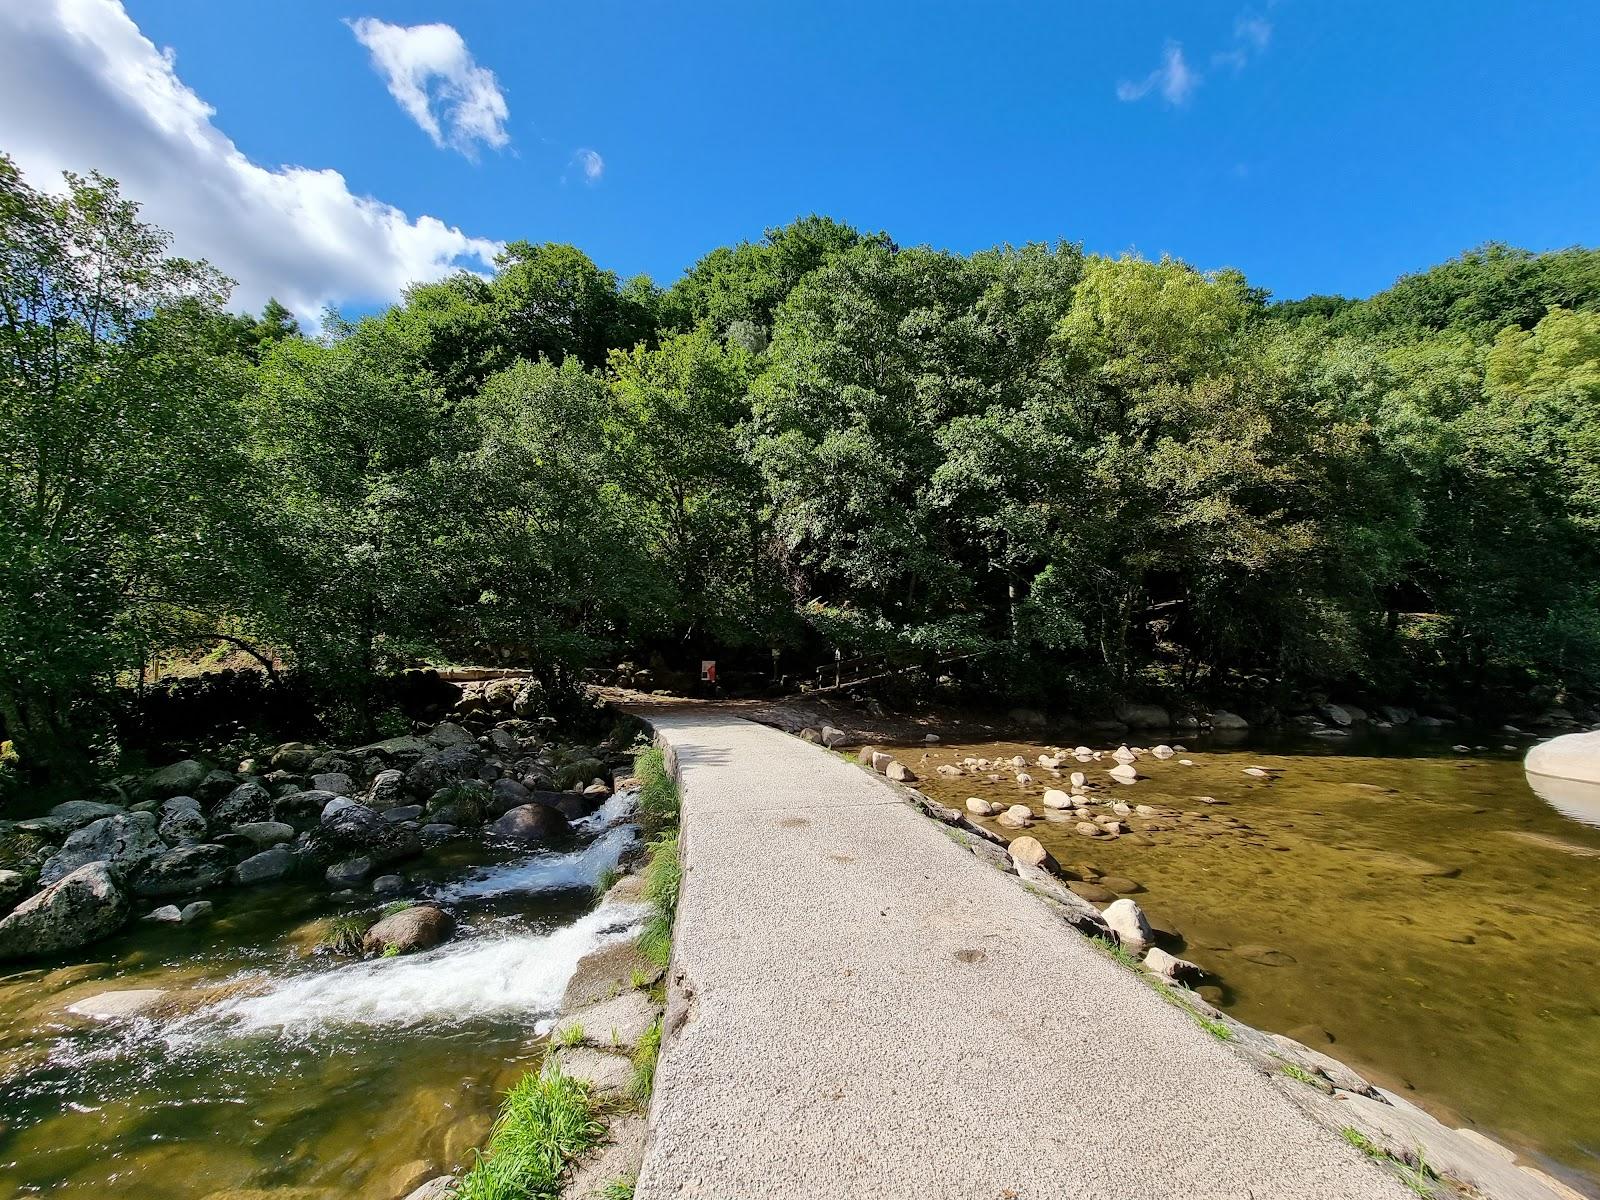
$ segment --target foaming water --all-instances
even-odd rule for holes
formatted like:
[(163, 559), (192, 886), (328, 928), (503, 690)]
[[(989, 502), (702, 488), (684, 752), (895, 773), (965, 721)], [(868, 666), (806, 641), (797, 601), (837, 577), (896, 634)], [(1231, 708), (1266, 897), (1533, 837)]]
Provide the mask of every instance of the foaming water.
[(608, 828), (632, 814), (637, 805), (638, 793), (634, 789), (614, 793), (594, 812), (571, 822), (572, 829), (579, 832), (591, 832)]
[(425, 1023), (464, 1023), (483, 1018), (539, 1015), (554, 1011), (580, 960), (592, 951), (632, 936), (647, 913), (646, 906), (635, 904), (606, 904), (572, 923), (542, 935), (492, 935), (458, 941), (415, 955), (350, 963), (333, 969), (284, 979), (262, 994), (230, 998), (188, 1020), (220, 1025), (235, 1035), (272, 1030), (291, 1036), (306, 1036), (345, 1025), (410, 1027)]
[[(431, 893), (438, 900), (449, 903), (595, 886), (606, 873), (617, 868), (623, 856), (639, 839), (638, 828), (632, 825), (618, 825), (610, 829), (580, 850), (562, 854), (540, 853), (506, 863), (475, 869), (468, 878), (440, 886)], [(591, 816), (601, 816), (604, 808)]]

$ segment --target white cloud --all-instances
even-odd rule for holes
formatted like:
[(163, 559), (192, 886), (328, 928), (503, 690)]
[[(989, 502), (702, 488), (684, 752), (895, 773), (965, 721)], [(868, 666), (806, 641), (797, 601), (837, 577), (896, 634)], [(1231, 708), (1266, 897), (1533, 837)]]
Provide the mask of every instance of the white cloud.
[(1235, 25), (1235, 36), (1240, 43), (1249, 47), (1258, 53), (1264, 51), (1270, 43), (1273, 28), (1270, 22), (1261, 17), (1245, 15), (1238, 18)]
[(177, 78), (171, 53), (162, 54), (140, 31), (117, 0), (32, 0), (0, 5), (0, 148), (10, 153), (35, 187), (60, 188), (60, 171), (98, 169), (121, 182), (125, 195), (142, 203), (145, 218), (173, 232), (178, 253), (207, 259), (239, 281), (234, 303), (255, 310), (273, 295), (304, 319), (313, 320), (326, 304), (389, 302), (410, 282), (438, 278), (461, 266), (489, 269), (501, 243), (468, 235), (429, 215), (414, 218), (376, 198), (354, 195), (339, 171), (295, 166), (268, 167), (252, 162), (211, 122), (215, 111)]
[(575, 152), (574, 161), (580, 168), (586, 182), (592, 185), (599, 182), (603, 176), (605, 168), (604, 158), (597, 152), (591, 149), (583, 148)]
[(1202, 76), (1191, 68), (1185, 60), (1181, 45), (1175, 42), (1168, 42), (1164, 49), (1162, 64), (1140, 81), (1120, 81), (1116, 90), (1119, 99), (1126, 102), (1137, 101), (1156, 91), (1169, 105), (1180, 106), (1185, 104), (1202, 81)]
[(374, 68), (384, 77), (390, 94), (440, 148), (453, 148), (471, 159), (480, 143), (497, 149), (506, 146), (510, 139), (503, 126), (510, 112), (493, 72), (477, 64), (456, 28), (440, 23), (405, 27), (369, 17), (345, 21), (362, 45), (369, 50)]

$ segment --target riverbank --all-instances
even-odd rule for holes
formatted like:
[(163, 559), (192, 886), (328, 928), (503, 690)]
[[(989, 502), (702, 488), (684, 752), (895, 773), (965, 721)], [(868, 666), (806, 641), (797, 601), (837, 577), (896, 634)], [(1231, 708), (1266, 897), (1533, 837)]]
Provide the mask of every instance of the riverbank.
[(1335, 1133), (1313, 1122), (1268, 1078), (1064, 924), (1048, 905), (940, 835), (893, 790), (839, 758), (765, 728), (704, 710), (645, 714), (676, 755), (684, 802), (685, 882), (671, 976), (668, 1019), (648, 1147), (636, 1195), (701, 1195), (966, 1197), (1011, 1191), (1018, 1196), (1246, 1195), (1403, 1196), (1401, 1186)]

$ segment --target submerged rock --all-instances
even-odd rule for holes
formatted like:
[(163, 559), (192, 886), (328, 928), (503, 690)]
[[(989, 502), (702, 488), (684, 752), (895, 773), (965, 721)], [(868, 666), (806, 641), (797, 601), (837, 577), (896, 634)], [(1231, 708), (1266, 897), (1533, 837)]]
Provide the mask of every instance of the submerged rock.
[(414, 905), (384, 917), (371, 927), (364, 936), (362, 947), (364, 952), (382, 954), (407, 953), (430, 948), (448, 939), (454, 932), (456, 923), (452, 915), (433, 905)]
[(169, 990), (161, 988), (129, 989), (105, 992), (72, 1003), (67, 1006), (68, 1013), (98, 1020), (126, 1019), (148, 1014), (161, 1006), (169, 995)]
[(0, 960), (58, 952), (88, 944), (120, 929), (131, 916), (131, 906), (113, 869), (105, 862), (92, 862), (79, 867), (49, 887), (26, 900), (0, 922)]

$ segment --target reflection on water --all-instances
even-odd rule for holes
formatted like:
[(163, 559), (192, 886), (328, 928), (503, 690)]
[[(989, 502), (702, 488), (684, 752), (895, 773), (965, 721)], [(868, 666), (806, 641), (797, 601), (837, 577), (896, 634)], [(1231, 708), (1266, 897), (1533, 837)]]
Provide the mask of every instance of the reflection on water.
[[(215, 920), (192, 929), (142, 923), (61, 966), (16, 970), (0, 978), (0, 1195), (195, 1200), (391, 1200), (436, 1174), (463, 1165), (487, 1134), (501, 1091), (535, 1063), (538, 1025), (554, 1011), (579, 959), (591, 950), (632, 934), (645, 911), (635, 904), (590, 909), (590, 888), (638, 841), (626, 795), (577, 826), (573, 843), (557, 852), (513, 853), (458, 845), (412, 867), (419, 893), (452, 906), (461, 926), (457, 939), (426, 952), (392, 959), (338, 960), (308, 953), (327, 917), (351, 909), (321, 889), (299, 885), (217, 893)], [(67, 1006), (106, 990), (167, 988), (162, 1004), (138, 1020), (101, 1023), (71, 1016)]]
[[(1221, 988), (1208, 993), (1242, 1020), (1318, 1045), (1453, 1122), (1477, 1127), (1600, 1195), (1600, 836), (1594, 790), (1530, 788), (1516, 751), (1456, 755), (1444, 740), (1422, 741), (1375, 732), (1329, 744), (1310, 739), (1226, 744), (1194, 738), (1178, 758), (1139, 760), (1140, 781), (1124, 788), (1106, 778), (1109, 759), (1084, 765), (1068, 758), (1058, 778), (1036, 764), (1039, 745), (984, 743), (901, 749), (929, 793), (959, 807), (967, 796), (1026, 803), (1043, 819), (1042, 792), (1078, 769), (1087, 773), (1095, 800), (1149, 805), (1157, 815), (1124, 817), (1132, 832), (1114, 839), (1080, 836), (1074, 819), (1037, 820), (1030, 829), (1066, 867), (1106, 890), (1135, 895), (1158, 927), (1176, 932), (1172, 947), (1214, 973)], [(995, 783), (972, 773), (951, 780), (936, 773), (938, 765), (1022, 755), (1037, 782), (1019, 785), (1009, 767)], [(1252, 764), (1269, 770), (1267, 780), (1242, 774)]]
[(1571, 819), (1591, 826), (1600, 827), (1600, 784), (1561, 779), (1529, 772), (1524, 776), (1533, 792), (1563, 815)]

